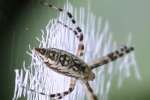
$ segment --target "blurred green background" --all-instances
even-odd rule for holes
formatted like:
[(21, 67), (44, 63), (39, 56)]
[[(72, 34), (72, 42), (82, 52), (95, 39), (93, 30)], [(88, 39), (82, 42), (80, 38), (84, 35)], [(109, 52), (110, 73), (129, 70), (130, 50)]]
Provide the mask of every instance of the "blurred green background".
[[(131, 32), (133, 33), (133, 43), (135, 47), (135, 52), (138, 64), (139, 64), (141, 73), (142, 79), (141, 81), (137, 81), (134, 76), (126, 80), (123, 85), (119, 90), (117, 87), (116, 80), (113, 81), (113, 85), (109, 94), (109, 100), (150, 100), (150, 69), (149, 65), (150, 37), (150, 0), (81, 0), (70, 0), (70, 1), (74, 7), (87, 7), (87, 2), (90, 1), (91, 6), (91, 10), (97, 17), (100, 16), (105, 20), (108, 20), (110, 25), (110, 29), (113, 33), (113, 38), (118, 42), (124, 43), (126, 41), (128, 33)], [(0, 40), (1, 45), (0, 67), (1, 67), (0, 72), (1, 76), (0, 81), (0, 90), (1, 100), (11, 100), (13, 95), (14, 83), (15, 76), (14, 69), (21, 67), (24, 60), (28, 63), (30, 61), (30, 57), (25, 53), (28, 49), (28, 44), (30, 43), (32, 47), (37, 46), (35, 38), (36, 36), (40, 36), (40, 29), (44, 29), (49, 20), (50, 19), (56, 17), (56, 11), (40, 5), (38, 0), (0, 0), (0, 35), (1, 33)], [(65, 4), (66, 0), (48, 0), (55, 5), (62, 7)]]

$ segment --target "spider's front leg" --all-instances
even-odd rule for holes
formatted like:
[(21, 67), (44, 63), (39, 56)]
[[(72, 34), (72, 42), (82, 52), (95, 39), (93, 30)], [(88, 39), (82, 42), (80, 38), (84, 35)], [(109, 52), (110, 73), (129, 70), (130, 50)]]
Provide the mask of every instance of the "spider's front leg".
[(134, 48), (133, 47), (129, 47), (125, 46), (123, 47), (119, 50), (117, 50), (108, 54), (107, 55), (93, 61), (92, 64), (89, 65), (91, 68), (92, 69), (99, 67), (105, 64), (109, 64), (107, 63), (117, 60), (119, 58), (120, 58), (134, 50)]

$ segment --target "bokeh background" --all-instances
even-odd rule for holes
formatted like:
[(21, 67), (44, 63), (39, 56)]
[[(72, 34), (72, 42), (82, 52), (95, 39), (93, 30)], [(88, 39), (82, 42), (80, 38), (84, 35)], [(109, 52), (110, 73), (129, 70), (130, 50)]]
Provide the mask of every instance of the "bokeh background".
[[(141, 81), (137, 81), (134, 77), (131, 77), (125, 81), (122, 87), (118, 89), (116, 80), (113, 80), (113, 84), (110, 91), (109, 96), (109, 100), (150, 100), (150, 68), (149, 64), (150, 62), (149, 58), (150, 52), (149, 54), (150, 48), (150, 27), (149, 29), (150, 23), (150, 0), (81, 0), (68, 0), (74, 7), (87, 7), (87, 2), (89, 1), (91, 6), (91, 10), (97, 17), (100, 16), (105, 20), (108, 20), (110, 25), (110, 29), (113, 33), (113, 38), (120, 43), (124, 43), (127, 39), (128, 32), (132, 32), (133, 40), (132, 40), (136, 50), (135, 49), (136, 58), (140, 68), (142, 79)], [(28, 43), (36, 47), (37, 43), (36, 42), (35, 37), (40, 35), (40, 29), (44, 29), (49, 20), (56, 17), (57, 13), (55, 10), (44, 7), (40, 5), (39, 0), (0, 0), (0, 44), (1, 42), (0, 48), (1, 52), (0, 53), (0, 77), (1, 75), (0, 82), (0, 90), (1, 100), (11, 100), (13, 96), (13, 91), (14, 87), (15, 77), (14, 69), (22, 67), (22, 62), (25, 60), (28, 64), (31, 58), (25, 53), (28, 49)], [(66, 1), (66, 0), (50, 0), (48, 1), (62, 8)]]

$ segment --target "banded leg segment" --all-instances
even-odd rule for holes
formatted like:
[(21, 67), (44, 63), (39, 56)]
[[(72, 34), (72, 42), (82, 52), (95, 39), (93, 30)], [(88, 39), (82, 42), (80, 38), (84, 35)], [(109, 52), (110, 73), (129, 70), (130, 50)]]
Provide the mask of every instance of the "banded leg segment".
[(88, 98), (88, 100), (98, 100), (97, 96), (94, 94), (93, 90), (90, 85), (88, 81), (82, 82), (84, 83), (85, 91), (86, 89), (86, 94)]
[(41, 2), (41, 4), (44, 4), (42, 5), (47, 6), (56, 10), (60, 12), (62, 12), (66, 13), (69, 19), (71, 20), (72, 24), (73, 24), (77, 27), (74, 29), (70, 28), (69, 26), (59, 21), (57, 22), (59, 23), (70, 30), (72, 30), (77, 38), (78, 38), (79, 42), (78, 49), (77, 50), (77, 54), (76, 52), (77, 56), (82, 56), (84, 53), (84, 48), (83, 39), (84, 39), (82, 30), (76, 23), (75, 19), (74, 19), (72, 14), (70, 12), (66, 11), (63, 9), (55, 6), (46, 2)]
[(74, 89), (76, 84), (76, 80), (71, 78), (70, 81), (69, 89), (61, 93), (50, 94), (51, 99), (58, 100), (56, 99), (61, 99), (65, 96), (71, 93)]
[(35, 89), (28, 89), (27, 87), (21, 86), (23, 88), (29, 91), (43, 95), (48, 96), (53, 100), (56, 100), (61, 99), (65, 96), (71, 93), (74, 89), (76, 84), (76, 80), (75, 79), (71, 79), (70, 82), (69, 89), (61, 93), (49, 94), (48, 94), (34, 90)]
[(94, 61), (93, 62), (90, 66), (92, 70), (93, 69), (99, 67), (105, 64), (109, 64), (107, 63), (117, 60), (119, 58), (123, 57), (124, 55), (129, 53), (135, 49), (133, 47), (129, 47), (125, 46), (123, 47), (119, 50), (117, 50), (113, 52), (108, 54), (109, 55), (104, 56), (101, 58)]
[(79, 41), (79, 43), (76, 54), (78, 56), (83, 56), (84, 52), (84, 47), (83, 38), (84, 40), (83, 34), (78, 34), (77, 30), (75, 30), (67, 25), (63, 23), (60, 21), (57, 22), (70, 30), (74, 32), (75, 35)]

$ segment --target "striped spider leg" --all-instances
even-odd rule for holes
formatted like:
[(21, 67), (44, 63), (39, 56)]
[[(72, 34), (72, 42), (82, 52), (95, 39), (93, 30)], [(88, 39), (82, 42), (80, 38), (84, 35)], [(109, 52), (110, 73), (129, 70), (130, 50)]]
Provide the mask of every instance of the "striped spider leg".
[(105, 64), (109, 64), (107, 63), (117, 60), (119, 58), (124, 56), (124, 55), (129, 53), (134, 50), (134, 47), (129, 47), (125, 46), (121, 48), (120, 49), (110, 53), (105, 56), (102, 57), (95, 60), (90, 64), (89, 64), (92, 70), (93, 69), (99, 67)]
[[(90, 68), (92, 70), (96, 68), (109, 63), (118, 59), (119, 58), (120, 58), (134, 50), (134, 48), (133, 47), (129, 47), (125, 46), (121, 48), (120, 49), (110, 53), (105, 56), (104, 56), (93, 61), (92, 64), (88, 64), (88, 65)], [(89, 84), (88, 81), (83, 81), (83, 82), (85, 85), (85, 87), (88, 98), (90, 98), (90, 100), (98, 100), (96, 95), (94, 94), (92, 89)]]
[(65, 9), (59, 8), (53, 5), (46, 2), (41, 1), (41, 4), (50, 8), (52, 8), (60, 12), (66, 13), (66, 14), (69, 18), (71, 20), (72, 24), (76, 26), (76, 27), (77, 28), (73, 29), (67, 25), (61, 22), (62, 21), (57, 21), (57, 22), (70, 30), (74, 32), (75, 36), (78, 38), (79, 42), (78, 49), (77, 50), (77, 54), (76, 52), (77, 56), (82, 56), (84, 51), (83, 36), (82, 30), (77, 24), (74, 18), (73, 19), (73, 15), (68, 11), (63, 10)]

